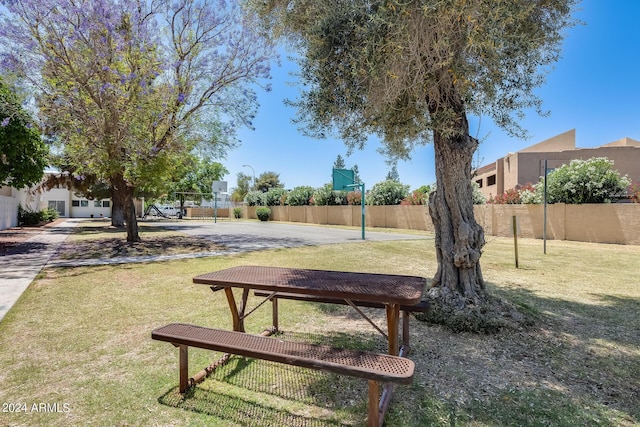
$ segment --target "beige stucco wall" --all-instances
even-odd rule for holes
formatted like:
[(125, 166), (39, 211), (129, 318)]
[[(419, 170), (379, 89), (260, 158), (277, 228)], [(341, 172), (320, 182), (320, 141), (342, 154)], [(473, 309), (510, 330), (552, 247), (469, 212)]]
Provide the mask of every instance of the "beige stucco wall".
[(566, 235), (564, 239), (578, 241), (640, 245), (640, 204), (592, 204), (590, 205), (566, 205), (566, 215), (565, 219)]
[(353, 226), (353, 211), (352, 206), (335, 206), (327, 210), (327, 224), (334, 225), (342, 225)]
[[(546, 238), (550, 240), (568, 240), (598, 243), (640, 244), (640, 204), (599, 204), (577, 205), (554, 204), (547, 206), (547, 219)], [(513, 237), (513, 217), (517, 217), (518, 237), (542, 239), (544, 231), (544, 207), (540, 205), (488, 205), (475, 205), (474, 212), (477, 222), (482, 225), (487, 236)], [(285, 207), (272, 207), (272, 220), (318, 224), (342, 225), (359, 227), (361, 223), (361, 206), (317, 206)], [(433, 226), (426, 206), (366, 206), (366, 226), (375, 227), (422, 230), (433, 233)], [(255, 207), (244, 207), (243, 218), (255, 218)]]
[(229, 217), (229, 208), (218, 208), (216, 213), (213, 208), (207, 207), (187, 207), (186, 210), (186, 217), (193, 218), (205, 218), (212, 217), (216, 216), (221, 218), (225, 218)]

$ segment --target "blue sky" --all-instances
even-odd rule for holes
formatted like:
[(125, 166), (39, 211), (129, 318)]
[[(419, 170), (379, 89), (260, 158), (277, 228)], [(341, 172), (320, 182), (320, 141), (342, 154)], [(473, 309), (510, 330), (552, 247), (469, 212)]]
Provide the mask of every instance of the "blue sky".
[[(486, 119), (470, 118), (470, 133), (482, 141), (476, 157), (482, 165), (566, 131), (576, 129), (577, 146), (581, 148), (595, 147), (627, 136), (640, 141), (640, 31), (636, 28), (640, 17), (640, 0), (582, 0), (575, 15), (584, 23), (568, 30), (564, 43), (561, 59), (547, 77), (547, 83), (535, 92), (543, 99), (544, 109), (551, 111), (548, 117), (539, 117), (533, 111), (520, 123), (529, 132), (530, 140), (513, 139)], [(302, 185), (317, 187), (331, 181), (331, 168), (339, 153), (345, 160), (347, 167), (357, 164), (362, 178), (368, 188), (385, 179), (390, 167), (376, 150), (379, 144), (373, 138), (365, 150), (355, 152), (349, 157), (343, 142), (337, 139), (318, 140), (303, 136), (291, 121), (296, 110), (283, 104), (285, 98), (295, 99), (300, 90), (293, 84), (296, 78), (287, 74), (296, 67), (283, 57), (282, 66), (273, 68), (272, 93), (259, 93), (260, 108), (254, 124), (255, 130), (239, 130), (242, 145), (229, 153), (222, 162), (230, 172), (226, 177), (230, 189), (236, 185), (236, 176), (239, 171), (252, 175), (252, 170), (242, 165), (250, 165), (255, 171), (256, 176), (265, 171), (278, 172), (287, 189)], [(432, 184), (435, 180), (433, 147), (428, 145), (413, 151), (412, 160), (397, 163), (400, 181), (414, 189), (424, 184)]]

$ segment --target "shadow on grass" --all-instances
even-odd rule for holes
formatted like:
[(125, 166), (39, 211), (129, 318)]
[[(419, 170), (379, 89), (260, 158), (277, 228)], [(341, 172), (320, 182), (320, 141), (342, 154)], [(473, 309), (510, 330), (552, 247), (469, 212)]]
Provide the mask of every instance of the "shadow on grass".
[[(543, 425), (539, 420), (548, 420), (540, 406), (555, 407), (559, 419), (549, 421), (553, 425), (637, 425), (640, 420), (640, 345), (640, 299), (603, 294), (590, 294), (597, 302), (582, 303), (566, 299), (542, 297), (528, 290), (520, 288), (496, 288), (495, 293), (533, 312), (538, 319), (539, 329), (532, 331), (521, 344), (517, 357), (531, 358), (536, 367), (556, 381), (556, 387), (563, 392), (550, 390), (540, 384), (534, 389), (505, 395), (505, 401), (485, 403), (495, 408), (489, 408), (485, 415), (493, 417), (499, 414), (495, 407), (509, 403), (514, 414), (519, 413), (529, 418), (507, 425)], [(606, 413), (625, 420), (609, 422)], [(471, 409), (476, 412), (483, 404)]]
[(247, 400), (237, 396), (224, 394), (220, 391), (212, 391), (199, 388), (195, 388), (182, 397), (176, 388), (168, 392), (159, 399), (160, 404), (183, 409), (233, 422), (242, 426), (264, 427), (268, 426), (279, 427), (283, 426), (320, 427), (343, 426), (338, 421), (323, 420), (286, 411), (286, 410), (267, 406), (261, 403)]
[[(362, 424), (367, 414), (367, 382), (361, 379), (272, 362), (236, 356), (232, 356), (228, 363), (219, 367), (202, 383), (191, 389), (183, 396), (174, 387), (158, 399), (161, 404), (213, 416), (245, 426), (285, 426), (324, 427)], [(293, 341), (297, 340), (334, 346), (347, 341), (342, 334), (323, 336), (315, 334), (286, 332), (277, 336)], [(351, 337), (350, 347), (361, 348), (369, 345)], [(285, 400), (285, 405), (276, 402)]]
[[(591, 294), (593, 300), (585, 303), (557, 298), (547, 298), (523, 288), (505, 288), (492, 286), (492, 293), (519, 305), (530, 316), (536, 319), (536, 327), (527, 331), (506, 331), (483, 339), (495, 343), (481, 351), (472, 351), (453, 355), (453, 360), (459, 357), (469, 366), (478, 366), (477, 378), (470, 369), (468, 376), (461, 377), (459, 387), (463, 390), (465, 380), (472, 383), (488, 381), (482, 367), (490, 360), (505, 360), (505, 369), (511, 370), (514, 380), (506, 384), (498, 378), (487, 382), (484, 389), (469, 389), (466, 393), (474, 397), (470, 403), (450, 402), (428, 395), (432, 392), (424, 388), (415, 398), (425, 400), (408, 417), (412, 422), (397, 421), (393, 425), (403, 426), (422, 425), (466, 425), (479, 419), (489, 425), (556, 425), (561, 426), (588, 425), (640, 425), (640, 359), (638, 351), (640, 347), (640, 298), (600, 294)], [(436, 362), (475, 342), (482, 337), (450, 332), (450, 341), (440, 341), (443, 347), (426, 353), (424, 368), (429, 369), (429, 359), (434, 357)], [(341, 318), (350, 315), (347, 308), (317, 303), (316, 308), (326, 315)], [(448, 368), (455, 371), (455, 363)], [(380, 320), (385, 318), (381, 309)]]
[(540, 320), (550, 319), (561, 330), (569, 332), (579, 338), (581, 342), (587, 342), (598, 339), (614, 342), (619, 344), (640, 347), (640, 336), (637, 332), (640, 327), (640, 298), (625, 297), (603, 294), (587, 294), (601, 301), (597, 303), (581, 303), (563, 299), (542, 297), (526, 289), (511, 289), (497, 288), (494, 292), (529, 311)]

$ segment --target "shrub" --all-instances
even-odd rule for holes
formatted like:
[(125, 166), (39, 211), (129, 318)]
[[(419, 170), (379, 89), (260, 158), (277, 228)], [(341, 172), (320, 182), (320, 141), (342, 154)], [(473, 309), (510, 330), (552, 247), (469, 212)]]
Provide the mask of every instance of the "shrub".
[(270, 217), (271, 213), (271, 210), (267, 207), (258, 207), (256, 210), (256, 214), (259, 220), (262, 221), (268, 221)]
[(36, 225), (44, 221), (52, 221), (58, 218), (58, 213), (56, 209), (46, 208), (41, 211), (33, 211), (27, 208), (23, 208), (20, 204), (18, 207), (18, 223), (22, 225)]
[(258, 206), (262, 205), (262, 197), (263, 193), (260, 191), (250, 191), (245, 195), (244, 202), (249, 206)]
[[(630, 181), (627, 176), (622, 176), (612, 167), (614, 162), (603, 157), (586, 160), (572, 160), (568, 165), (564, 165), (547, 175), (547, 203), (563, 203), (572, 204), (595, 203), (610, 203), (626, 197)], [(544, 183), (543, 179), (535, 186), (539, 192)]]
[(46, 208), (40, 212), (43, 221), (47, 221), (50, 222), (58, 218), (59, 216), (58, 211), (55, 209), (50, 208)]
[(472, 185), (472, 192), (473, 204), (476, 205), (481, 205), (487, 203), (487, 200), (483, 193), (480, 190), (479, 184), (473, 180)]
[(320, 206), (331, 205), (329, 206), (340, 205), (346, 205), (348, 202), (347, 195), (347, 191), (334, 191), (332, 188), (332, 184), (326, 184), (326, 185), (315, 190), (313, 194), (313, 201), (315, 205)]
[(496, 195), (489, 199), (488, 203), (493, 204), (521, 204), (520, 194), (517, 189), (513, 188), (508, 190), (504, 193), (500, 195)]
[(285, 204), (292, 206), (300, 206), (309, 205), (310, 201), (313, 197), (314, 193), (313, 187), (307, 186), (300, 186), (296, 187), (288, 193)]
[(242, 208), (238, 207), (235, 207), (233, 210), (233, 212), (234, 218), (238, 219), (242, 218)]
[(362, 205), (362, 195), (361, 191), (352, 191), (347, 193), (347, 204), (350, 205), (356, 205), (358, 206)]
[(542, 193), (529, 183), (528, 183), (523, 186), (518, 186), (515, 188), (507, 190), (507, 192), (490, 198), (486, 203), (495, 204), (531, 204), (542, 203), (541, 196), (542, 198)]
[(261, 200), (262, 201), (261, 205), (268, 206), (276, 206), (283, 205), (287, 195), (287, 191), (283, 188), (277, 187), (271, 187), (266, 193), (262, 193)]
[(429, 195), (431, 191), (430, 186), (426, 185), (415, 190), (409, 195), (402, 200), (400, 204), (403, 205), (428, 205)]
[(409, 193), (409, 185), (404, 185), (396, 181), (391, 180), (387, 180), (375, 184), (370, 191), (367, 197), (367, 204), (374, 205), (398, 205)]

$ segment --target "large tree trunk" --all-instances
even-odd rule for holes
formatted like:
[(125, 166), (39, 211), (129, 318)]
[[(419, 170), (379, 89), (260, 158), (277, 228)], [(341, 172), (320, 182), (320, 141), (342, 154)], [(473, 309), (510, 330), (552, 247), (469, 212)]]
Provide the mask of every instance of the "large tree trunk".
[(429, 294), (452, 306), (461, 308), (469, 304), (480, 304), (486, 297), (484, 284), (479, 261), (485, 241), (483, 229), (474, 219), (471, 179), (471, 165), (473, 154), (477, 146), (477, 141), (468, 134), (464, 118), (464, 134), (446, 138), (437, 131), (434, 136), (437, 189), (429, 199), (429, 209), (435, 231), (435, 242), (438, 266)]
[(124, 227), (125, 223), (125, 205), (120, 192), (116, 191), (113, 185), (111, 185), (110, 189), (112, 205), (111, 210), (111, 225), (115, 227)]
[[(134, 188), (127, 185), (127, 184), (123, 176), (116, 176), (111, 179), (112, 195), (113, 206), (119, 206), (119, 208), (122, 213), (127, 232), (127, 242), (139, 242), (140, 240), (138, 229), (137, 218), (135, 213), (134, 196)], [(114, 214), (112, 209), (112, 225), (114, 224), (113, 219)]]
[(533, 322), (524, 316), (517, 307), (508, 301), (489, 295), (486, 291), (479, 261), (485, 241), (483, 228), (475, 221), (473, 206), (473, 192), (471, 182), (471, 164), (478, 142), (468, 134), (468, 124), (464, 112), (458, 114), (459, 133), (446, 136), (438, 132), (434, 132), (434, 141), (437, 187), (435, 192), (430, 195), (429, 208), (435, 231), (435, 245), (438, 264), (438, 268), (426, 297), (432, 308), (426, 313), (418, 315), (420, 319), (435, 323), (443, 324), (456, 331), (484, 332), (488, 333), (497, 332), (506, 328), (517, 329), (530, 326)]

